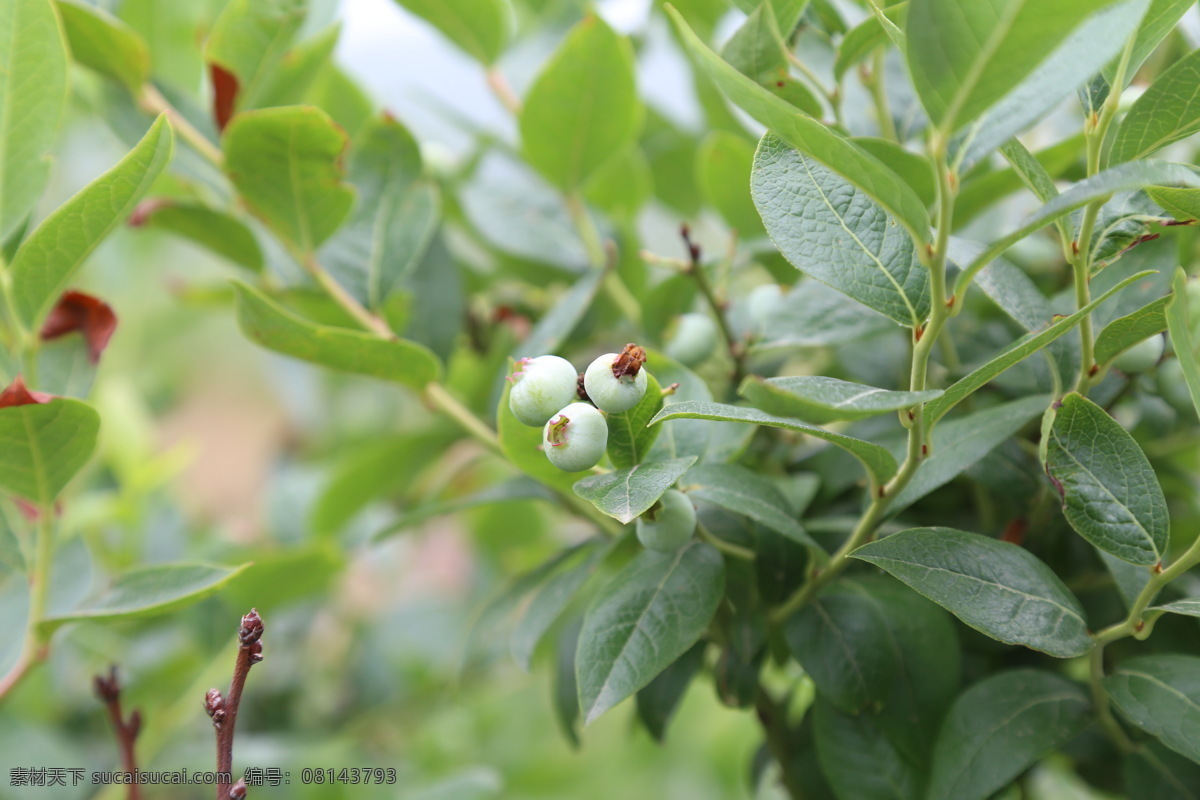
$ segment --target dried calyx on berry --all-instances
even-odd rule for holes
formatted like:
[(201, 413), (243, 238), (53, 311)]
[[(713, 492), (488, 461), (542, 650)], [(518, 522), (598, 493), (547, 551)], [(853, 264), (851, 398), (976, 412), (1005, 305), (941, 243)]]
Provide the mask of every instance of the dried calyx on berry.
[(646, 350), (630, 342), (621, 353), (609, 353), (596, 358), (588, 367), (584, 374), (584, 383), (587, 394), (597, 407), (609, 413), (620, 413), (635, 407), (645, 394), (648, 382), (647, 374), (643, 367), (646, 361)]

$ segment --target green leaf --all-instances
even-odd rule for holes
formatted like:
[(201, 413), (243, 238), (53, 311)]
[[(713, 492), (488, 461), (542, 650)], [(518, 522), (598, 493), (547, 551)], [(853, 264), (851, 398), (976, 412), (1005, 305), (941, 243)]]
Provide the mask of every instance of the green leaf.
[(821, 103), (804, 83), (791, 75), (781, 35), (772, 10), (767, 3), (755, 9), (724, 46), (721, 55), (726, 62), (770, 92), (804, 113), (814, 117), (821, 115), (823, 111)]
[(1172, 613), (1187, 616), (1196, 617), (1200, 617), (1200, 598), (1188, 598), (1161, 605), (1152, 607), (1149, 611), (1165, 613)]
[(1189, 319), (1187, 277), (1182, 268), (1178, 268), (1172, 279), (1172, 301), (1167, 305), (1166, 313), (1169, 335), (1173, 345), (1191, 397), (1198, 414), (1200, 414), (1200, 360), (1197, 355), (1197, 343), (1192, 340), (1191, 324)]
[(136, 224), (140, 227), (165, 230), (194, 242), (238, 265), (254, 272), (260, 272), (263, 267), (263, 254), (253, 232), (244, 224), (233, 216), (197, 203), (171, 200), (148, 201), (136, 215)]
[[(1031, 125), (1057, 106), (1083, 82), (1121, 52), (1130, 30), (1143, 15), (1148, 0), (1121, 0), (1101, 8), (1082, 20), (1050, 55), (1037, 64), (1019, 83), (986, 111), (975, 123), (960, 130), (951, 143), (952, 165), (958, 171), (965, 172), (986, 157), (991, 151)], [(1084, 3), (1090, 11), (1098, 4)]]
[(777, 532), (791, 540), (820, 552), (820, 548), (798, 522), (779, 489), (768, 479), (744, 467), (734, 464), (703, 464), (692, 468), (686, 475), (683, 488), (691, 498), (712, 503), (749, 518)]
[(754, 409), (717, 403), (698, 401), (686, 401), (667, 405), (649, 424), (653, 424), (675, 419), (704, 419), (760, 425), (794, 431), (817, 437), (843, 448), (862, 463), (873, 483), (881, 486), (896, 473), (897, 467), (896, 459), (884, 447), (810, 425), (796, 420), (774, 416)]
[(1153, 469), (1132, 435), (1097, 404), (1075, 393), (1065, 396), (1055, 413), (1046, 448), (1046, 470), (1062, 497), (1064, 514), (1073, 528), (1096, 547), (1134, 564), (1151, 565), (1159, 563), (1165, 556), (1170, 526), (1166, 501)]
[(704, 663), (704, 656), (707, 644), (701, 641), (687, 651), (636, 694), (637, 715), (653, 739), (660, 743), (665, 740), (666, 728), (693, 679), (699, 672)]
[(1126, 755), (1123, 771), (1124, 781), (1129, 793), (1129, 800), (1200, 800), (1200, 766), (1151, 740), (1143, 744), (1134, 752)]
[[(895, 513), (948, 482), (976, 463), (995, 448), (1018, 432), (1031, 419), (1044, 411), (1050, 401), (1049, 396), (1034, 396), (1020, 399), (980, 411), (939, 426), (931, 433), (930, 455), (922, 461), (914, 477), (889, 506), (889, 513)], [(902, 452), (903, 445), (898, 445), (895, 451)]]
[(311, 362), (339, 371), (369, 376), (395, 382), (420, 391), (428, 384), (438, 379), (441, 371), (439, 361), (426, 347), (404, 339), (387, 340), (362, 332), (313, 324), (280, 307), (255, 289), (235, 281), (238, 323), (244, 334), (259, 345), (291, 357)]
[(1163, 187), (1149, 187), (1145, 190), (1151, 199), (1179, 221), (1189, 222), (1200, 218), (1200, 190)]
[(607, 161), (593, 174), (587, 183), (584, 193), (586, 200), (596, 208), (617, 219), (624, 220), (635, 219), (642, 207), (653, 198), (654, 190), (652, 168), (644, 152), (636, 145), (628, 148)]
[(288, 51), (306, 16), (308, 0), (230, 0), (214, 23), (205, 45), (204, 58), (206, 63), (218, 65), (236, 78), (235, 108), (254, 108), (270, 85), (284, 56)]
[(13, 307), (27, 329), (38, 330), (43, 319), (84, 261), (104, 238), (131, 212), (170, 160), (173, 146), (172, 132), (164, 114), (157, 119), (141, 141), (114, 167), (90, 183), (51, 214), (24, 241), (14, 257), (10, 271)]
[(255, 110), (236, 115), (223, 132), (227, 174), (252, 210), (303, 253), (310, 253), (333, 234), (346, 218), (354, 204), (355, 190), (342, 182), (341, 158), (346, 144), (344, 132), (322, 111), (313, 107), (298, 106)]
[(930, 234), (930, 219), (924, 204), (907, 184), (878, 159), (816, 120), (797, 112), (794, 107), (772, 94), (723, 60), (698, 38), (675, 9), (667, 9), (685, 45), (713, 80), (732, 101), (788, 144), (836, 173), (876, 202), (905, 228), (916, 241), (926, 242)]
[(580, 743), (577, 725), (580, 714), (580, 707), (576, 675), (576, 655), (581, 624), (580, 620), (575, 620), (561, 634), (557, 643), (552, 701), (555, 717), (564, 736), (572, 748), (578, 750)]
[(619, 540), (611, 539), (588, 550), (586, 555), (578, 564), (560, 571), (548, 580), (534, 592), (515, 626), (510, 639), (510, 652), (518, 664), (527, 671), (531, 668), (532, 658), (539, 643), (583, 586), (617, 545)]
[(739, 388), (739, 393), (758, 408), (778, 416), (797, 417), (816, 424), (866, 418), (919, 405), (942, 396), (941, 389), (916, 392), (892, 391), (827, 377), (805, 376), (762, 379), (757, 376), (748, 376)]
[(70, 47), (72, 58), (78, 63), (122, 83), (133, 92), (139, 91), (149, 76), (150, 58), (148, 46), (140, 34), (120, 20), (101, 9), (72, 0), (55, 0)]
[(990, 0), (984, 3), (961, 3), (956, 0), (911, 0), (906, 25), (908, 63), (914, 86), (933, 123), (947, 135), (975, 118), (1019, 84), (1098, 4), (1093, 0)]
[(1094, 358), (1097, 364), (1105, 365), (1121, 353), (1148, 338), (1162, 332), (1167, 329), (1166, 308), (1172, 298), (1168, 296), (1154, 301), (1131, 313), (1110, 322), (1098, 335), (1095, 344)]
[(1148, 270), (1128, 277), (1120, 282), (1073, 314), (1060, 318), (1042, 331), (1030, 334), (1018, 340), (1008, 348), (946, 389), (942, 397), (927, 404), (924, 410), (926, 424), (932, 426), (961, 401), (1022, 360), (1045, 347), (1081, 323), (1094, 309), (1123, 289), (1153, 273)]
[(0, 72), (0, 180), (0, 240), (5, 239), (24, 222), (48, 181), (52, 150), (64, 115), (68, 93), (68, 52), (58, 15), (50, 0), (9, 0), (0, 6), (0, 62), (6, 66)]
[(1019, 669), (994, 674), (975, 684), (960, 696), (948, 714), (939, 736), (927, 800), (985, 800), (1050, 751), (1065, 744), (1089, 724), (1090, 704), (1082, 687), (1053, 673), (1028, 669)]
[(1032, 554), (1013, 544), (950, 528), (915, 528), (891, 535), (855, 550), (853, 557), (875, 564), (942, 606), (972, 628), (1007, 644), (1020, 644), (1059, 658), (1077, 657), (1093, 647), (1081, 605), (1051, 569)]
[(1110, 152), (1111, 164), (1143, 158), (1170, 144), (1200, 131), (1200, 97), (1196, 97), (1195, 86), (1200, 80), (1200, 51), (1193, 51), (1173, 64), (1157, 78), (1135, 102), (1117, 129)]
[(907, 149), (902, 145), (889, 139), (877, 137), (857, 136), (851, 140), (857, 145), (886, 164), (910, 186), (927, 206), (935, 203), (936, 189), (933, 167), (928, 158)]
[(878, 48), (887, 44), (889, 40), (889, 34), (882, 25), (880, 15), (902, 27), (908, 11), (908, 0), (880, 9), (881, 14), (872, 14), (845, 34), (838, 46), (833, 67), (835, 80), (839, 82), (849, 70), (864, 60)]
[(174, 611), (191, 605), (215, 593), (249, 567), (249, 562), (233, 568), (202, 564), (165, 564), (139, 567), (123, 574), (97, 599), (76, 610), (43, 618), (39, 626), (40, 633), (45, 637), (65, 624), (73, 622), (112, 622), (144, 618)]
[(580, 703), (586, 724), (641, 689), (688, 650), (705, 631), (723, 597), (724, 567), (719, 551), (707, 544), (695, 539), (673, 554), (643, 551), (596, 594), (587, 611), (580, 636), (576, 662)]
[(100, 421), (98, 414), (89, 406), (76, 400), (57, 398), (47, 402), (0, 408), (0, 441), (4, 445), (0, 452), (0, 488), (31, 501), (43, 508), (49, 508), (59, 493), (89, 460), (95, 447)]
[(701, 143), (696, 153), (695, 172), (700, 191), (704, 198), (743, 239), (762, 235), (763, 225), (750, 193), (750, 181), (756, 146), (743, 137), (727, 131), (711, 131)]
[(662, 409), (664, 403), (661, 386), (652, 374), (647, 373), (647, 387), (644, 396), (634, 408), (620, 413), (611, 413), (607, 415), (608, 436), (607, 453), (614, 467), (623, 469), (637, 465), (645, 459), (662, 428), (648, 426), (649, 421)]
[(1139, 728), (1156, 737), (1168, 747), (1200, 764), (1200, 657), (1180, 654), (1162, 654), (1136, 657), (1123, 662), (1103, 682), (1120, 714)]
[(398, 4), (430, 23), (462, 50), (474, 58), (487, 65), (493, 64), (503, 52), (512, 34), (513, 26), (513, 11), (508, 0), (395, 0)]
[[(293, 47), (284, 54), (266, 87), (252, 99), (256, 108), (299, 104), (304, 102), (309, 90), (323, 73), (332, 66), (332, 57), (341, 32), (341, 23), (336, 23)], [(318, 103), (312, 103), (321, 107), (333, 116), (333, 112)]]
[(574, 484), (574, 492), (580, 497), (592, 503), (599, 510), (625, 524), (631, 522), (655, 504), (697, 460), (696, 456), (665, 461), (642, 463), (628, 468), (583, 478)]
[(320, 250), (319, 260), (354, 296), (370, 308), (378, 309), (406, 275), (411, 273), (426, 251), (436, 231), (441, 208), (440, 192), (432, 181), (421, 178), (422, 163), (418, 144), (405, 127), (392, 117), (384, 116), (367, 124), (355, 143), (351, 156), (348, 177), (358, 191), (358, 203), (347, 222)]
[(917, 257), (912, 239), (894, 225), (883, 208), (835, 173), (783, 143), (779, 138), (768, 133), (762, 140), (756, 153), (751, 183), (751, 193), (772, 242), (794, 267), (903, 325), (918, 327), (929, 314), (928, 272)]
[(822, 770), (832, 785), (837, 796), (843, 800), (922, 800), (923, 775), (902, 757), (895, 747), (882, 733), (870, 714), (851, 714), (840, 710), (820, 695), (814, 705), (814, 735)]
[(993, 243), (964, 266), (955, 286), (955, 292), (961, 299), (977, 271), (1014, 244), (1045, 225), (1095, 200), (1106, 198), (1118, 192), (1139, 190), (1148, 185), (1172, 185), (1200, 187), (1200, 172), (1189, 165), (1151, 161), (1118, 165), (1078, 183), (1043, 206), (1025, 219), (1015, 231)]
[(569, 191), (580, 188), (598, 167), (632, 143), (640, 126), (641, 114), (635, 83), (633, 53), (628, 41), (614, 32), (603, 20), (592, 14), (576, 25), (540, 72), (529, 91), (518, 120), (526, 160), (557, 187)]

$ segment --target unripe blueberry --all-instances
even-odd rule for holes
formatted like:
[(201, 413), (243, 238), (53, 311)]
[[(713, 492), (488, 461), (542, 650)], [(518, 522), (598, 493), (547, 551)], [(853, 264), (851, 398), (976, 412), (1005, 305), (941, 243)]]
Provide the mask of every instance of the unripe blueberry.
[(589, 403), (576, 402), (566, 406), (546, 422), (543, 431), (543, 448), (550, 462), (561, 469), (570, 472), (586, 470), (596, 465), (604, 454), (607, 446), (608, 428), (603, 414)]
[(1155, 335), (1142, 341), (1121, 353), (1112, 362), (1115, 368), (1127, 374), (1137, 374), (1145, 371), (1157, 364), (1164, 352), (1164, 338), (1160, 335)]
[(1159, 396), (1180, 414), (1195, 414), (1190, 394), (1183, 371), (1183, 367), (1178, 358), (1165, 360), (1156, 372), (1156, 379)]
[(676, 490), (668, 490), (654, 507), (638, 518), (636, 526), (638, 539), (647, 549), (659, 552), (668, 553), (677, 551), (691, 539), (696, 527), (696, 511), (691, 501), (682, 493)]
[(710, 315), (699, 313), (687, 313), (680, 316), (675, 324), (673, 333), (665, 348), (666, 354), (686, 366), (692, 366), (701, 363), (713, 353), (718, 340), (718, 328)]
[(629, 410), (638, 404), (644, 395), (647, 387), (647, 375), (643, 367), (646, 358), (644, 349), (633, 344), (628, 344), (622, 353), (607, 353), (597, 358), (589, 365), (584, 374), (584, 383), (587, 395), (598, 408), (610, 413), (619, 413)]
[(578, 373), (568, 361), (558, 356), (544, 355), (534, 358), (524, 358), (517, 363), (517, 370), (510, 378), (512, 385), (509, 396), (509, 404), (514, 416), (524, 424), (533, 427), (541, 426), (558, 411), (576, 399)]

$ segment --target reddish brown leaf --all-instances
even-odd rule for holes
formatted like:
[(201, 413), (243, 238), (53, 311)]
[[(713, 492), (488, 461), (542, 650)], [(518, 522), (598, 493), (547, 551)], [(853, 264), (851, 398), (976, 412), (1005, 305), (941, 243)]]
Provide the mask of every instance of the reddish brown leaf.
[(14, 380), (12, 384), (0, 392), (0, 409), (35, 404), (45, 404), (52, 400), (53, 396), (45, 393), (29, 391), (22, 377), (18, 375)]
[(237, 76), (215, 63), (210, 63), (210, 73), (213, 90), (213, 113), (218, 132), (222, 132), (234, 114), (236, 101), (239, 90), (239, 82)]
[(42, 340), (51, 340), (75, 332), (80, 332), (88, 345), (90, 359), (93, 364), (98, 362), (101, 354), (107, 345), (117, 326), (117, 318), (111, 307), (98, 298), (76, 291), (66, 291), (46, 319), (40, 334)]

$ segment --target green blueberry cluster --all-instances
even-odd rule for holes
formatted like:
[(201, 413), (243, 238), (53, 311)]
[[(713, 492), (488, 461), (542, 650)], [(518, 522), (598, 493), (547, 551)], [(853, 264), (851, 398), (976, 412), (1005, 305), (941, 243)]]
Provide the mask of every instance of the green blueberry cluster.
[(516, 418), (527, 426), (543, 428), (543, 448), (549, 461), (564, 471), (578, 471), (590, 469), (598, 463), (607, 449), (608, 429), (605, 413), (620, 413), (635, 407), (645, 394), (648, 380), (644, 365), (646, 357), (643, 348), (629, 343), (621, 353), (606, 353), (593, 360), (581, 376), (566, 359), (551, 355), (520, 359), (516, 370), (509, 378), (512, 384), (509, 396), (510, 409)]

